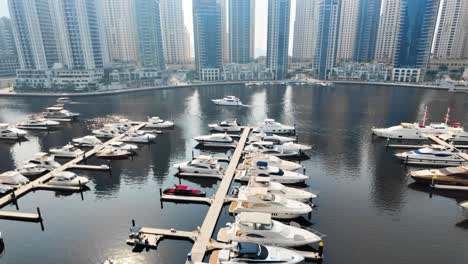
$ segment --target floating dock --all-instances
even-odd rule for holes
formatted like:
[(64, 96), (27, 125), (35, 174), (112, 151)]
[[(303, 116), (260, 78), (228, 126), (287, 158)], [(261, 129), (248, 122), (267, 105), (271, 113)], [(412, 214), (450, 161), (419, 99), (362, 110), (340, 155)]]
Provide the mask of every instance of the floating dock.
[[(427, 137), (429, 139), (437, 144), (444, 146), (448, 148), (451, 148), (455, 146), (442, 139), (436, 136), (432, 135), (431, 135)], [(464, 153), (460, 151), (457, 155), (458, 156), (462, 159), (468, 162), (468, 154)]]

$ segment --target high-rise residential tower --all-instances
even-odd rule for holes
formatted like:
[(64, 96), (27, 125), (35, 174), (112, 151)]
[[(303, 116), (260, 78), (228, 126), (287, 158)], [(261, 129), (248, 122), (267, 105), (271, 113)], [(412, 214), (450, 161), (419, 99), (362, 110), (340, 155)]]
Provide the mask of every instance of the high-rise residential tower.
[(293, 54), (293, 59), (296, 61), (309, 61), (313, 59), (315, 55), (315, 50), (318, 27), (318, 21), (319, 13), (318, 15), (319, 0), (296, 0), (296, 14), (294, 23)]
[(359, 8), (359, 0), (341, 0), (341, 6), (339, 28), (337, 49), (336, 58), (336, 62), (353, 60), (354, 56), (356, 35), (357, 33), (357, 27)]
[(137, 40), (139, 49), (138, 52), (140, 57), (139, 61), (141, 66), (161, 69), (165, 69), (162, 35), (161, 31), (160, 10), (160, 0), (135, 0), (135, 5), (137, 34), (138, 38)]
[(380, 18), (378, 30), (376, 47), (375, 56), (375, 60), (391, 64), (395, 64), (395, 56), (397, 52), (400, 34), (399, 34), (401, 26), (401, 18), (403, 17), (402, 10), (403, 0), (383, 0), (382, 5)]
[(15, 40), (14, 39), (12, 27), (10, 18), (5, 17), (1, 17), (0, 20), (0, 58), (11, 57), (16, 57), (17, 55)]
[(229, 0), (216, 0), (219, 1), (221, 13), (222, 43), (222, 50), (223, 54), (222, 55), (223, 59), (223, 63), (229, 63), (230, 52), (229, 51), (229, 37), (228, 30), (227, 25), (228, 27), (227, 14), (227, 1)]
[(13, 31), (18, 53), (20, 65), (22, 69), (46, 69), (53, 66), (53, 64), (59, 62), (59, 58), (57, 48), (56, 36), (51, 16), (51, 10), (48, 0), (9, 0), (8, 5), (13, 27)]
[(184, 18), (182, 6), (182, 0), (160, 0), (161, 27), (165, 62), (168, 64), (182, 64), (187, 63), (190, 59), (190, 55), (185, 50), (186, 43), (185, 33)]
[(382, 0), (360, 0), (359, 5), (359, 10), (357, 18), (357, 26), (355, 42), (354, 60), (360, 62), (368, 62), (374, 60), (375, 54), (375, 49), (377, 41), (377, 36), (380, 14), (381, 4)]
[(221, 18), (221, 4), (220, 0), (193, 0), (193, 19), (194, 35), (195, 57), (195, 64), (197, 72), (202, 76), (202, 69), (220, 69), (223, 63), (222, 36), (223, 32)]
[(441, 0), (441, 5), (436, 32), (434, 40), (433, 51), (433, 55), (438, 58), (445, 59), (456, 59), (463, 58), (466, 51), (464, 49), (468, 44), (468, 1), (464, 0)]
[(109, 48), (110, 59), (113, 61), (120, 61), (137, 63), (139, 59), (138, 52), (137, 33), (136, 29), (135, 4), (134, 0), (103, 0), (103, 6), (102, 10), (104, 11), (105, 25), (107, 41)]
[(229, 0), (229, 45), (230, 57), (229, 61), (232, 63), (249, 63), (254, 57), (254, 47), (255, 25), (255, 0)]
[(268, 19), (267, 42), (267, 49), (266, 64), (274, 73), (274, 79), (279, 80), (286, 78), (288, 70), (288, 59), (289, 37), (290, 6), (290, 0), (269, 0), (268, 5)]

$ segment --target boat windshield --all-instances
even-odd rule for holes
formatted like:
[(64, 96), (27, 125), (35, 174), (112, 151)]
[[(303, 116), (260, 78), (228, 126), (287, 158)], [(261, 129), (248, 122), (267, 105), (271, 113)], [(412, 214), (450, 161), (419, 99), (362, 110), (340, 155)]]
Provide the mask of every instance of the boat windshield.
[[(264, 247), (254, 243), (239, 243), (237, 247), (237, 249), (238, 257), (244, 259), (265, 259), (266, 256), (268, 256), (268, 251)], [(266, 252), (261, 252), (264, 250)]]

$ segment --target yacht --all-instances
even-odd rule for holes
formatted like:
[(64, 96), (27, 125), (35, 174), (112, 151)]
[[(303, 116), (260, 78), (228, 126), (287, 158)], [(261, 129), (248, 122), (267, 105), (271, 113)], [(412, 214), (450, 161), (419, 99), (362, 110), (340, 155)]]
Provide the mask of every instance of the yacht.
[(34, 176), (42, 174), (46, 172), (51, 171), (61, 166), (58, 162), (55, 161), (54, 157), (50, 156), (47, 155), (47, 153), (39, 152), (40, 153), (36, 153), (33, 159), (28, 160), (23, 162), (19, 167), (18, 171), (23, 175), (28, 176)]
[(25, 177), (18, 171), (14, 170), (15, 171), (8, 171), (1, 174), (0, 175), (0, 184), (5, 185), (12, 185), (16, 186), (17, 185), (23, 185), (29, 183), (29, 179)]
[(281, 169), (287, 171), (294, 171), (303, 170), (304, 166), (298, 163), (290, 161), (283, 160), (275, 156), (266, 154), (250, 153), (246, 153), (248, 154), (244, 155), (244, 160), (241, 166), (241, 168), (245, 168), (253, 166), (256, 166), (257, 162), (261, 161), (266, 162), (270, 165)]
[(56, 102), (60, 104), (70, 103), (73, 101), (68, 97), (61, 97), (57, 99)]
[(251, 135), (249, 138), (249, 143), (261, 141), (270, 142), (272, 142), (276, 144), (282, 144), (292, 142), (296, 142), (297, 140), (296, 138), (290, 137), (281, 136), (274, 134), (267, 134), (263, 132), (262, 132)]
[(67, 158), (75, 158), (84, 154), (84, 151), (76, 147), (71, 144), (68, 144), (64, 146), (59, 148), (52, 148), (48, 151), (56, 157)]
[(242, 106), (243, 104), (240, 100), (240, 99), (234, 96), (228, 96), (221, 99), (212, 99), (212, 102), (216, 104), (216, 105), (233, 106)]
[(458, 150), (454, 149), (447, 148), (443, 146), (437, 145), (431, 145), (426, 147), (416, 150), (398, 153), (394, 155), (406, 164), (419, 165), (444, 166), (454, 166), (463, 165), (468, 163), (458, 155)]
[(212, 131), (223, 132), (240, 132), (242, 128), (239, 126), (236, 120), (231, 120), (233, 121), (224, 121), (216, 123), (210, 124), (208, 125), (209, 127)]
[(101, 138), (108, 139), (113, 138), (121, 134), (120, 130), (118, 129), (114, 126), (110, 124), (106, 124), (103, 128), (95, 130), (92, 131), (92, 135), (93, 133), (96, 137)]
[(47, 130), (57, 128), (60, 126), (60, 123), (52, 120), (48, 120), (41, 118), (29, 118), (28, 120), (21, 122), (16, 125), (16, 127), (20, 129), (33, 130)]
[(163, 193), (167, 195), (180, 196), (188, 196), (201, 197), (205, 197), (206, 195), (206, 193), (196, 189), (190, 189), (188, 186), (184, 185), (175, 185), (174, 187), (165, 189), (163, 192)]
[(461, 166), (457, 167), (449, 167), (438, 169), (431, 169), (417, 170), (409, 172), (408, 176), (412, 177), (415, 181), (421, 183), (428, 184), (435, 187), (440, 186), (445, 186), (453, 188), (453, 189), (468, 190), (468, 166)]
[(265, 119), (263, 123), (259, 124), (259, 126), (254, 129), (253, 132), (260, 132), (278, 134), (291, 134), (295, 133), (295, 127), (293, 126), (287, 126), (275, 121), (274, 119)]
[(120, 133), (126, 132), (127, 131), (133, 126), (131, 121), (127, 119), (120, 119), (117, 123), (113, 123), (109, 124), (109, 125), (114, 127), (120, 131)]
[(260, 141), (256, 142), (253, 142), (244, 149), (245, 152), (249, 152), (265, 154), (271, 155), (279, 157), (288, 157), (301, 156), (305, 150), (309, 150), (312, 148), (305, 145), (297, 144), (292, 142), (281, 144), (276, 144), (272, 142), (264, 141)]
[(270, 213), (273, 218), (282, 219), (292, 219), (311, 212), (312, 210), (311, 206), (302, 202), (289, 199), (269, 193), (265, 190), (261, 191), (256, 189), (253, 193), (245, 193), (243, 194), (239, 193), (238, 198), (232, 202), (229, 208), (229, 212), (236, 214), (243, 212), (255, 212)]
[(21, 129), (9, 126), (8, 124), (4, 124), (0, 123), (0, 139), (13, 139), (17, 140), (23, 138), (27, 135), (27, 132)]
[(265, 246), (253, 243), (236, 243), (228, 248), (224, 248), (213, 252), (210, 258), (210, 263), (217, 264), (235, 264), (258, 263), (267, 264), (271, 263), (278, 264), (295, 264), (303, 261), (304, 257), (298, 253), (288, 249), (272, 246)]
[(468, 210), (468, 201), (462, 203), (460, 203), (460, 206), (463, 208)]
[(159, 117), (155, 116), (148, 118), (147, 126), (146, 124), (145, 128), (170, 128), (174, 127), (174, 122), (161, 119)]
[(192, 159), (191, 161), (179, 163), (173, 166), (178, 169), (178, 175), (185, 176), (196, 176), (207, 177), (222, 178), (224, 175), (224, 168), (219, 165), (219, 160), (210, 156), (199, 156)]
[(87, 184), (89, 180), (85, 177), (79, 176), (72, 172), (68, 171), (62, 171), (53, 174), (53, 178), (47, 182), (48, 185), (69, 186), (82, 186)]
[(125, 136), (120, 140), (124, 142), (141, 143), (148, 143), (152, 142), (156, 139), (156, 135), (150, 133), (146, 133), (142, 131), (133, 131), (135, 132), (131, 132), (125, 133)]
[(76, 120), (79, 115), (78, 113), (73, 113), (63, 108), (63, 105), (54, 105), (54, 106), (46, 108), (46, 110), (42, 113), (44, 117), (45, 118), (50, 120), (61, 121), (71, 121)]
[(129, 151), (130, 152), (134, 152), (140, 148), (138, 146), (134, 144), (130, 144), (119, 141), (114, 141), (108, 146), (110, 146), (114, 149), (121, 150)]
[(111, 147), (108, 147), (96, 152), (96, 157), (104, 159), (124, 159), (130, 156), (131, 154), (129, 151), (125, 150), (115, 149)]
[(217, 238), (219, 241), (232, 242), (247, 242), (258, 243), (264, 245), (287, 247), (296, 247), (308, 245), (322, 241), (322, 238), (309, 230), (294, 226), (284, 224), (278, 221), (272, 220), (271, 214), (254, 212), (252, 213), (241, 213), (237, 215), (234, 223), (227, 223), (227, 227), (220, 229)]
[(0, 195), (3, 195), (11, 192), (15, 190), (15, 187), (8, 185), (0, 183)]
[(87, 135), (89, 136), (86, 136), (79, 138), (72, 139), (72, 141), (75, 146), (82, 147), (94, 147), (100, 144), (102, 144), (102, 141), (100, 140), (95, 136)]
[(201, 145), (209, 147), (235, 147), (237, 144), (237, 140), (236, 142), (233, 138), (226, 134), (212, 134), (210, 135), (205, 135), (199, 136), (192, 138), (195, 140)]
[(241, 186), (238, 191), (249, 191), (249, 189), (258, 188), (266, 188), (267, 192), (282, 196), (288, 199), (296, 200), (301, 201), (307, 201), (311, 199), (317, 198), (317, 195), (311, 192), (302, 189), (287, 187), (282, 184), (278, 182), (272, 182), (269, 178), (261, 177), (251, 177), (249, 181), (247, 186)]
[(287, 184), (294, 184), (303, 182), (308, 179), (308, 176), (295, 172), (283, 170), (277, 167), (271, 166), (266, 162), (258, 161), (255, 167), (242, 171), (239, 178), (240, 181), (250, 181), (251, 177), (258, 177), (267, 178), (273, 182), (277, 182)]

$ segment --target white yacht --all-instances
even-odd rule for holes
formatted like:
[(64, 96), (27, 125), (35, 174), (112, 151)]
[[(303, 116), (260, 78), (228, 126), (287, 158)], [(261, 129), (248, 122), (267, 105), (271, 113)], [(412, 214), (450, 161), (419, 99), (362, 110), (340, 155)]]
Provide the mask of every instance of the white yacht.
[(260, 161), (267, 162), (269, 166), (270, 165), (281, 169), (287, 171), (294, 171), (303, 170), (304, 166), (298, 163), (290, 161), (283, 160), (275, 156), (266, 154), (252, 153), (246, 153), (248, 154), (244, 155), (244, 160), (241, 166), (241, 168), (245, 169), (249, 167), (256, 166), (257, 162)]
[(259, 141), (257, 142), (253, 142), (244, 149), (245, 152), (249, 152), (265, 154), (271, 155), (279, 157), (288, 157), (301, 156), (304, 150), (311, 150), (311, 147), (304, 145), (291, 142), (282, 144), (276, 144), (272, 142), (264, 141)]
[(61, 166), (58, 162), (56, 162), (53, 156), (48, 156), (47, 153), (39, 152), (34, 155), (33, 159), (28, 160), (23, 162), (19, 167), (18, 170), (22, 175), (29, 176), (33, 176), (42, 174), (46, 172), (51, 171)]
[(235, 147), (237, 144), (237, 140), (236, 142), (233, 138), (226, 134), (212, 134), (210, 135), (205, 135), (199, 136), (192, 138), (195, 140), (201, 145), (209, 147)]
[(282, 219), (292, 219), (311, 212), (312, 210), (311, 206), (302, 202), (289, 199), (269, 193), (265, 189), (261, 192), (258, 190), (252, 193), (245, 193), (243, 194), (239, 193), (238, 198), (232, 202), (229, 208), (229, 212), (235, 214), (243, 212), (255, 212), (270, 213), (273, 218)]
[(407, 164), (420, 165), (443, 166), (443, 167), (452, 166), (456, 166), (465, 165), (468, 163), (458, 155), (458, 150), (446, 148), (446, 147), (438, 145), (432, 145), (420, 149), (411, 151), (403, 152), (395, 154), (395, 156)]
[(120, 140), (124, 142), (139, 143), (148, 143), (152, 142), (156, 139), (156, 135), (150, 133), (146, 133), (142, 131), (136, 131), (132, 132), (128, 132), (124, 134), (126, 135)]
[(127, 119), (120, 119), (117, 123), (113, 123), (109, 124), (109, 125), (113, 126), (118, 129), (121, 133), (128, 131), (133, 125), (132, 126), (132, 121), (131, 121)]
[(11, 126), (7, 124), (0, 123), (0, 139), (19, 139), (24, 138), (27, 134), (27, 132), (21, 129), (16, 128)]
[(119, 129), (117, 129), (114, 125), (110, 124), (106, 124), (103, 128), (95, 130), (92, 131), (92, 135), (93, 133), (96, 137), (101, 138), (108, 139), (113, 138), (117, 136), (121, 133)]
[(0, 195), (3, 195), (11, 192), (15, 190), (15, 187), (8, 185), (0, 183)]
[(241, 186), (238, 191), (249, 191), (249, 189), (258, 188), (266, 188), (267, 192), (282, 196), (288, 199), (296, 200), (301, 201), (307, 201), (311, 199), (317, 198), (317, 195), (311, 192), (302, 189), (287, 187), (282, 184), (278, 182), (272, 182), (269, 178), (261, 177), (251, 177), (249, 181), (247, 186)]
[(96, 157), (104, 159), (121, 159), (128, 158), (130, 155), (131, 157), (131, 152), (130, 152), (126, 150), (116, 149), (112, 147), (108, 147), (96, 152)]
[(271, 214), (254, 212), (255, 213), (241, 213), (237, 215), (234, 223), (228, 223), (226, 228), (222, 228), (218, 233), (217, 239), (220, 241), (231, 242), (249, 242), (258, 243), (264, 245), (268, 245), (286, 247), (294, 247), (303, 246), (319, 242), (323, 239), (316, 234), (306, 229), (284, 224), (278, 221), (272, 220)]
[(468, 201), (460, 203), (460, 206), (463, 208), (468, 210)]
[(146, 124), (145, 128), (170, 128), (174, 127), (174, 122), (170, 121), (164, 120), (156, 116), (148, 118), (147, 126)]
[(87, 135), (89, 136), (86, 136), (79, 138), (72, 139), (72, 141), (75, 146), (82, 147), (94, 147), (100, 144), (102, 144), (102, 141), (100, 140), (95, 136)]
[(110, 144), (110, 146), (114, 149), (121, 150), (125, 150), (130, 152), (134, 152), (140, 148), (138, 146), (134, 144), (130, 144), (119, 141), (115, 141)]
[(0, 175), (0, 184), (7, 185), (23, 185), (29, 183), (29, 179), (25, 177), (19, 172), (15, 170), (11, 171), (8, 171), (1, 174)]
[(56, 105), (46, 108), (44, 112), (42, 112), (44, 118), (51, 120), (60, 121), (71, 121), (76, 120), (79, 115), (78, 113), (73, 113), (63, 108), (63, 105)]
[(185, 176), (194, 176), (207, 177), (222, 178), (224, 175), (224, 168), (219, 165), (219, 159), (215, 158), (211, 156), (198, 156), (187, 162), (182, 162), (174, 165), (174, 167), (178, 169), (178, 175)]
[(276, 144), (282, 144), (291, 142), (295, 142), (298, 140), (295, 138), (291, 137), (281, 136), (274, 134), (267, 134), (263, 132), (259, 132), (261, 133), (256, 133), (249, 136), (249, 143), (261, 141), (270, 142), (272, 142)]
[(75, 146), (72, 145), (72, 144), (68, 144), (62, 147), (52, 148), (48, 151), (56, 157), (67, 158), (75, 158), (79, 156), (83, 155), (84, 151)]
[(47, 182), (48, 185), (69, 186), (83, 186), (87, 184), (89, 180), (85, 177), (79, 176), (72, 172), (68, 171), (62, 171), (53, 174), (53, 178)]
[(273, 182), (277, 182), (287, 184), (292, 184), (299, 183), (303, 182), (308, 179), (308, 176), (295, 172), (283, 170), (277, 167), (271, 166), (266, 162), (258, 161), (255, 167), (242, 171), (239, 178), (240, 181), (250, 181), (251, 177), (258, 177), (267, 178)]
[(55, 101), (60, 104), (70, 103), (73, 101), (68, 97), (60, 97)]
[(16, 125), (17, 128), (29, 130), (47, 130), (57, 128), (60, 126), (60, 123), (52, 120), (48, 120), (41, 118), (31, 118), (31, 116), (28, 120), (21, 122)]
[(228, 96), (221, 99), (212, 99), (212, 102), (216, 104), (216, 105), (233, 106), (242, 106), (243, 104), (240, 100), (240, 99), (234, 96)]
[(278, 134), (290, 134), (295, 133), (295, 127), (293, 126), (287, 126), (275, 121), (274, 119), (265, 119), (263, 123), (259, 124), (259, 126), (254, 129), (253, 132), (260, 132)]
[(233, 121), (224, 121), (216, 123), (210, 124), (208, 125), (209, 127), (212, 131), (223, 132), (240, 132), (242, 128), (239, 126), (236, 120), (231, 120)]
[(295, 264), (303, 261), (304, 257), (298, 253), (288, 249), (272, 246), (265, 246), (253, 243), (235, 243), (233, 246), (216, 251), (213, 252), (210, 258), (210, 263), (225, 264), (245, 264), (249, 263), (276, 264)]

